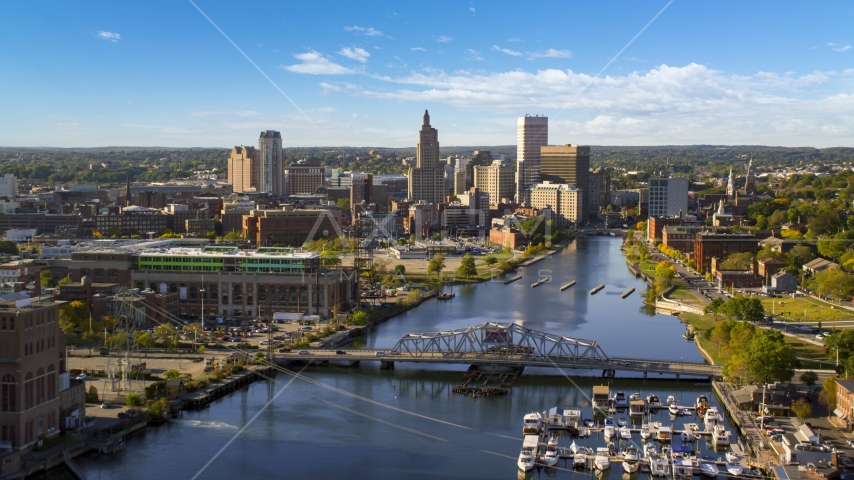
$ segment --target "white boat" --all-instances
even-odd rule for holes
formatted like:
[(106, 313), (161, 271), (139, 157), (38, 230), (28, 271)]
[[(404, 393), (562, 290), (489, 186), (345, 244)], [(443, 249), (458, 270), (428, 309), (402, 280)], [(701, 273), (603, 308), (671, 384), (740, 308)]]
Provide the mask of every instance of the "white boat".
[(666, 400), (666, 403), (669, 404), (675, 403), (676, 401), (675, 397), (673, 395), (669, 395)]
[(715, 478), (719, 473), (719, 469), (715, 464), (711, 463), (700, 463), (700, 471), (701, 475), (710, 478)]
[(633, 473), (639, 470), (639, 457), (638, 450), (635, 446), (630, 446), (624, 450), (623, 455), (623, 463), (622, 461), (623, 470), (627, 473)]
[(744, 473), (744, 469), (740, 464), (734, 463), (727, 463), (725, 468), (729, 474), (735, 476), (739, 476), (743, 474)]
[(706, 396), (704, 395), (700, 395), (697, 399), (695, 405), (695, 406), (698, 410), (701, 406), (704, 406), (708, 404), (708, 400)]
[(684, 430), (681, 434), (681, 441), (684, 443), (688, 443), (693, 441), (693, 438), (691, 434)]
[(658, 427), (658, 436), (657, 440), (660, 442), (670, 442), (672, 439), (672, 432), (670, 427), (664, 426)]
[(616, 422), (618, 427), (624, 427), (628, 425), (628, 424), (625, 418), (618, 418)]
[(624, 408), (628, 407), (628, 402), (624, 392), (618, 391), (613, 398), (613, 404), (615, 408)]
[(680, 455), (674, 455), (672, 462), (672, 474), (674, 479), (687, 479), (693, 477), (694, 464), (691, 460)]
[(624, 426), (619, 429), (620, 438), (624, 440), (631, 440), (632, 436), (630, 429), (626, 426)]
[(665, 455), (656, 452), (647, 456), (650, 470), (650, 475), (654, 477), (668, 477), (670, 473), (669, 463)]
[(606, 417), (604, 421), (603, 428), (603, 433), (606, 438), (612, 438), (616, 435), (616, 430), (613, 419), (612, 417)]
[(641, 394), (636, 392), (630, 395), (629, 399), (630, 403), (632, 401), (642, 400)]
[(654, 394), (650, 394), (647, 398), (647, 404), (649, 408), (659, 408), (661, 407), (661, 403), (658, 397)]
[(726, 452), (725, 457), (727, 462), (730, 463), (737, 463), (740, 461), (740, 457), (734, 452), (730, 450)]
[(588, 460), (593, 454), (592, 450), (588, 447), (578, 447), (577, 452), (573, 456), (573, 466), (576, 467), (580, 466), (586, 468), (588, 465)]
[(717, 408), (713, 406), (709, 406), (706, 411), (703, 418), (706, 431), (707, 430), (712, 430), (715, 425), (723, 419), (718, 412)]
[(528, 471), (533, 469), (535, 465), (535, 456), (538, 445), (538, 441), (539, 437), (536, 435), (526, 435), (523, 440), (523, 444), (517, 463), (519, 470)]
[(715, 425), (712, 432), (712, 442), (715, 447), (726, 446), (730, 444), (730, 440), (731, 434), (723, 425)]
[(651, 432), (648, 424), (644, 423), (641, 428), (640, 435), (643, 440), (646, 440), (650, 438), (651, 434)]
[(668, 410), (671, 415), (678, 415), (678, 414), (680, 410), (678, 406), (675, 402), (669, 404)]
[(690, 431), (695, 432), (699, 431), (699, 427), (698, 424), (694, 423), (687, 423), (684, 425), (685, 429)]
[(580, 449), (574, 440), (568, 449), (569, 451), (573, 456), (581, 450), (581, 448)]
[(656, 421), (651, 425), (656, 429), (658, 429), (660, 428), (662, 424), (660, 422)]
[(563, 413), (564, 417), (564, 425), (568, 427), (578, 427), (580, 423), (581, 419), (581, 410), (565, 409)]
[(557, 407), (554, 407), (549, 410), (548, 415), (546, 418), (546, 424), (551, 427), (564, 427), (564, 410)]
[(543, 422), (541, 414), (537, 412), (532, 412), (524, 416), (523, 427), (523, 434), (527, 435), (538, 434), (542, 428)]
[(693, 414), (693, 413), (690, 409), (686, 408), (684, 409), (683, 409), (678, 413), (682, 416), (692, 416)]
[(594, 420), (590, 419), (586, 419), (583, 421), (584, 425), (588, 428), (591, 428), (595, 427), (595, 423)]
[(608, 448), (602, 447), (596, 448), (596, 455), (594, 459), (594, 464), (596, 469), (604, 471), (610, 469), (610, 454)]
[(546, 466), (553, 466), (558, 463), (559, 457), (557, 448), (558, 442), (557, 437), (551, 437), (548, 442), (546, 452), (542, 459), (542, 463)]

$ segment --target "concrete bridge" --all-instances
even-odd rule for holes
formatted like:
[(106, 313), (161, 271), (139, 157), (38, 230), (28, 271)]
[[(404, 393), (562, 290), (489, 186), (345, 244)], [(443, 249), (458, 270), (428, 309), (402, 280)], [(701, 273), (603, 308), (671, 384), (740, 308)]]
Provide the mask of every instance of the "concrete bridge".
[(514, 323), (485, 322), (474, 326), (450, 331), (409, 334), (400, 339), (394, 347), (388, 350), (374, 349), (307, 349), (275, 354), (278, 359), (287, 361), (306, 360), (322, 361), (339, 360), (352, 362), (371, 361), (380, 361), (383, 368), (393, 368), (394, 362), (413, 362), (459, 364), (504, 367), (547, 367), (565, 369), (583, 369), (602, 370), (604, 376), (614, 376), (615, 371), (625, 371), (662, 374), (716, 377), (721, 375), (721, 367), (704, 363), (683, 362), (649, 359), (608, 357), (595, 340), (579, 339), (536, 331)]

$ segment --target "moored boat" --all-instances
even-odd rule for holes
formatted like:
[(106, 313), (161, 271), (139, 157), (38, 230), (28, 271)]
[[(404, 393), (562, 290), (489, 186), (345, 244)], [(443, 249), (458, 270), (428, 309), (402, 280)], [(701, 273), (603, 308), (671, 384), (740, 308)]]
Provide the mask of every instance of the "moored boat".
[(660, 442), (670, 442), (672, 439), (672, 432), (670, 427), (664, 426), (658, 427), (658, 436), (657, 440)]
[(744, 469), (740, 464), (734, 463), (727, 463), (725, 468), (729, 474), (735, 476), (739, 476), (743, 474), (744, 473)]
[(552, 466), (556, 465), (559, 459), (559, 456), (557, 448), (558, 442), (557, 437), (554, 436), (549, 439), (546, 452), (542, 459), (542, 463), (547, 466)]
[(604, 421), (603, 428), (603, 433), (606, 438), (612, 438), (615, 436), (616, 430), (613, 419), (612, 417), (606, 417)]
[(519, 470), (528, 471), (533, 469), (535, 465), (535, 456), (538, 445), (538, 435), (526, 435), (523, 440), (523, 444), (517, 463)]
[(723, 425), (717, 424), (719, 425), (715, 425), (712, 431), (712, 442), (715, 447), (726, 446), (730, 444), (730, 440), (731, 434)]
[(615, 408), (624, 408), (628, 407), (628, 402), (626, 398), (625, 393), (619, 390), (613, 397), (613, 404)]
[(675, 403), (677, 402), (673, 402), (669, 404), (668, 410), (671, 415), (678, 415), (680, 411), (679, 406)]
[(661, 407), (661, 403), (658, 397), (654, 394), (651, 394), (647, 396), (647, 404), (650, 409), (655, 408), (659, 408)]
[(643, 440), (646, 440), (650, 438), (651, 434), (649, 426), (647, 423), (643, 423), (642, 427), (641, 428), (640, 435)]
[(632, 436), (630, 429), (626, 426), (624, 426), (619, 429), (620, 438), (624, 440), (631, 440)]
[(538, 434), (542, 428), (543, 422), (541, 414), (537, 412), (532, 412), (524, 416), (523, 425), (523, 434), (528, 435), (534, 434)]
[(608, 448), (602, 447), (596, 448), (596, 455), (594, 459), (594, 464), (596, 469), (604, 471), (610, 469), (610, 453)]
[(700, 463), (700, 471), (701, 475), (710, 478), (715, 478), (719, 473), (719, 469), (715, 464), (711, 463)]
[(638, 450), (635, 446), (630, 446), (624, 450), (623, 455), (623, 463), (622, 461), (623, 470), (627, 473), (633, 473), (638, 471), (639, 467), (639, 457)]

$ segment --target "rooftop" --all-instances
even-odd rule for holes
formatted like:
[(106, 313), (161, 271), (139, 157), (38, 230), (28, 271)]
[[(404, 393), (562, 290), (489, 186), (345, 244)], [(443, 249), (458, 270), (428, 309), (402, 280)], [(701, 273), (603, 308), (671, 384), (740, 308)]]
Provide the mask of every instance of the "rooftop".
[(320, 255), (316, 253), (288, 248), (272, 247), (263, 247), (253, 250), (240, 250), (235, 246), (224, 246), (220, 245), (201, 248), (182, 247), (150, 249), (134, 253), (137, 256), (155, 256), (210, 257), (242, 257), (265, 258), (278, 258), (309, 259), (318, 258)]

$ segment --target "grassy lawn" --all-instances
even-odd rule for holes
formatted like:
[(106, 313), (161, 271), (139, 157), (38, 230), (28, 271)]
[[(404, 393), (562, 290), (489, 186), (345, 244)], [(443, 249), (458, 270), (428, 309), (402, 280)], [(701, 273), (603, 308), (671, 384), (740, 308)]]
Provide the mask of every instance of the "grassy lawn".
[(655, 269), (657, 264), (652, 262), (644, 261), (639, 264), (641, 269), (641, 270), (650, 275), (655, 275)]
[[(776, 299), (759, 297), (767, 313), (773, 312), (778, 315), (782, 314), (782, 319), (788, 321), (809, 321), (819, 321), (850, 320), (854, 319), (854, 312), (838, 308), (833, 308), (830, 304), (814, 299), (804, 297), (800, 298), (784, 298)], [(806, 316), (803, 315), (806, 309)]]
[(667, 295), (668, 298), (682, 301), (687, 304), (691, 305), (700, 306), (704, 305), (704, 302), (694, 295), (693, 292), (686, 287), (682, 285), (678, 285), (671, 293)]
[(827, 357), (822, 347), (802, 341), (796, 338), (785, 336), (785, 342), (793, 347), (795, 352), (798, 357), (807, 358), (824, 361), (826, 361)]

